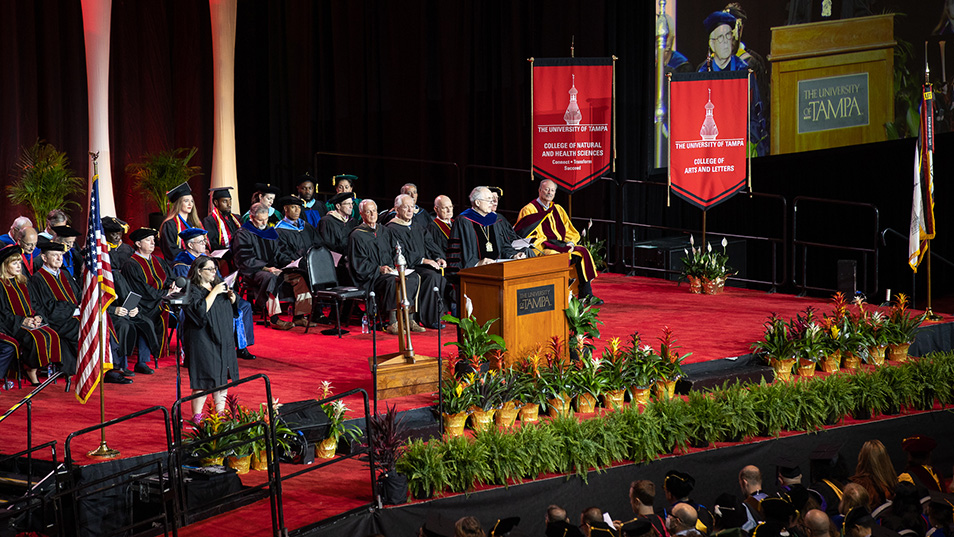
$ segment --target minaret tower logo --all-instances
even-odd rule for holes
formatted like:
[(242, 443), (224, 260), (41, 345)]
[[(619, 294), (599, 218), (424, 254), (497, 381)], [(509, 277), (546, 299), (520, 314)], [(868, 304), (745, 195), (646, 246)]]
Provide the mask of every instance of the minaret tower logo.
[(713, 117), (713, 112), (714, 106), (711, 101), (711, 87), (709, 90), (709, 100), (705, 106), (706, 110), (706, 115), (700, 131), (701, 136), (703, 141), (711, 141), (716, 139), (719, 133), (718, 128)]
[(579, 125), (582, 119), (582, 114), (578, 105), (577, 98), (578, 91), (575, 87), (575, 75), (572, 75), (572, 86), (568, 93), (569, 93), (570, 97), (568, 106), (564, 115), (564, 119), (567, 125)]

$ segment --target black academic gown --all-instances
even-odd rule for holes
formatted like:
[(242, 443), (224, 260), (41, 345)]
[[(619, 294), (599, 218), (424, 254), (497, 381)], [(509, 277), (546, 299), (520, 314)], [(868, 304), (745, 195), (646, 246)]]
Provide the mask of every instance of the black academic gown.
[[(422, 291), (419, 295), (418, 313), (420, 321), (427, 326), (436, 326), (439, 322), (442, 314), (439, 297), (445, 297), (447, 283), (441, 272), (424, 263), (423, 259), (436, 259), (432, 257), (436, 248), (431, 244), (430, 250), (427, 245), (430, 240), (429, 236), (421, 229), (415, 227), (413, 223), (404, 226), (398, 219), (393, 219), (386, 226), (391, 234), (394, 242), (401, 244), (407, 267), (413, 269), (420, 275), (421, 281), (420, 286)], [(436, 286), (440, 295), (436, 295), (433, 291)]]
[(176, 223), (178, 216), (164, 221), (160, 227), (159, 232), (159, 247), (165, 260), (171, 264), (176, 257), (183, 249), (180, 245), (180, 239), (178, 235), (179, 232)]
[(217, 387), (239, 378), (239, 373), (234, 338), (234, 320), (238, 315), (237, 310), (224, 293), (216, 297), (211, 308), (207, 312), (206, 298), (210, 292), (201, 286), (190, 285), (187, 304), (183, 311), (182, 341), (189, 372), (191, 390), (204, 390)]
[[(153, 323), (157, 340), (160, 345), (160, 354), (153, 356), (161, 356), (165, 345), (165, 336), (168, 325), (168, 310), (162, 301), (174, 279), (172, 270), (165, 260), (155, 255), (151, 255), (147, 260), (135, 253), (124, 266), (122, 272), (131, 290), (141, 295), (139, 307), (140, 315), (146, 317)], [(145, 356), (140, 358), (145, 361)]]
[[(30, 308), (31, 316), (38, 314), (32, 309), (28, 283), (19, 283), (14, 280), (5, 280), (0, 291), (0, 338), (10, 344), (16, 344), (19, 350), (20, 361), (22, 365), (32, 369), (46, 366), (50, 362), (60, 362), (62, 352), (60, 339), (55, 330), (48, 326), (44, 329), (32, 332), (37, 337), (31, 336), (31, 331), (24, 329), (22, 325), (25, 316), (16, 314), (9, 297), (13, 297), (13, 300), (22, 300), (26, 307)], [(47, 357), (45, 353), (41, 353), (36, 340), (48, 342), (51, 356)], [(52, 352), (58, 348), (59, 352)]]
[(318, 229), (320, 237), (328, 249), (342, 255), (347, 255), (350, 233), (362, 222), (350, 217), (346, 223), (329, 213), (327, 214), (321, 218)]
[[(435, 245), (440, 253), (440, 257), (447, 260), (448, 241), (451, 231), (451, 227), (442, 227), (443, 223), (439, 225), (435, 218), (428, 223), (428, 232)], [(453, 226), (453, 220), (450, 225)]]
[[(215, 216), (210, 214), (204, 218), (202, 222), (204, 229), (208, 232), (207, 236), (211, 247), (211, 251), (230, 248), (232, 243), (226, 244), (224, 243)], [(227, 216), (223, 216), (223, 220), (234, 241), (234, 237), (241, 224), (239, 220), (239, 216), (235, 214)]]
[(122, 316), (115, 315), (116, 309), (123, 306), (131, 290), (130, 286), (120, 271), (114, 271), (113, 277), (117, 298), (106, 308), (113, 325), (115, 338), (117, 343), (120, 357), (129, 357), (135, 349), (140, 336), (145, 339), (151, 351), (155, 354), (159, 353), (160, 346), (155, 325), (149, 317), (143, 314), (141, 306), (136, 306), (141, 309), (134, 318), (128, 315)]
[[(52, 284), (41, 271), (49, 274), (44, 268), (34, 274), (29, 280), (30, 297), (34, 311), (39, 315), (59, 334), (61, 343), (61, 358), (64, 372), (70, 376), (76, 373), (76, 358), (78, 351), (79, 330), (78, 305), (82, 295), (79, 287), (74, 278), (64, 270), (60, 270), (58, 275), (53, 277)], [(52, 285), (60, 287), (66, 299), (62, 300), (55, 295)], [(69, 290), (76, 300), (69, 298)]]
[[(505, 220), (497, 219), (496, 213), (490, 213), (481, 219), (484, 223), (493, 222), (489, 225), (482, 225), (467, 215), (472, 212), (468, 210), (455, 219), (448, 245), (448, 265), (455, 272), (460, 269), (474, 267), (483, 258), (495, 259), (502, 258), (510, 258), (517, 253), (507, 238), (512, 231)], [(489, 236), (493, 251), (486, 250), (487, 235)]]
[(245, 222), (234, 235), (233, 249), (233, 258), (239, 271), (254, 293), (256, 305), (263, 308), (270, 294), (278, 296), (283, 279), (263, 269), (267, 267), (280, 268), (279, 259), (279, 244), (277, 232), (270, 226), (261, 231), (250, 222)]
[(129, 260), (133, 254), (134, 250), (131, 246), (125, 243), (121, 243), (115, 248), (110, 248), (109, 252), (111, 269), (114, 273), (121, 272), (122, 269)]
[[(374, 290), (379, 312), (383, 313), (397, 308), (396, 290), (398, 276), (389, 274), (383, 276), (379, 270), (381, 266), (394, 266), (394, 245), (390, 233), (385, 226), (378, 225), (373, 229), (363, 223), (353, 230), (350, 236), (348, 257), (350, 264), (351, 275), (355, 285), (367, 291)], [(406, 291), (408, 300), (413, 304), (417, 303), (421, 277), (415, 273), (406, 277)]]
[(296, 225), (284, 219), (275, 226), (279, 241), (278, 256), (279, 269), (302, 257), (313, 246), (322, 246), (323, 242), (314, 227), (306, 221), (299, 219)]

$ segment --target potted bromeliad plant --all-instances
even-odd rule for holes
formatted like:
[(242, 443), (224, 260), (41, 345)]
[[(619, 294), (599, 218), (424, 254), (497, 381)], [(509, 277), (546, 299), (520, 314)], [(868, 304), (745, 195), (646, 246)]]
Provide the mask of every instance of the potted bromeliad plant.
[(925, 318), (925, 314), (917, 315), (911, 314), (907, 307), (908, 297), (902, 293), (898, 293), (887, 316), (887, 320), (885, 328), (888, 338), (888, 356), (891, 360), (901, 363), (907, 360), (909, 347), (914, 341), (916, 335)]
[(621, 346), (620, 338), (614, 337), (604, 349), (602, 355), (602, 367), (604, 407), (609, 408), (620, 408), (624, 402), (626, 390), (632, 385), (627, 375), (629, 368), (629, 353)]
[(581, 358), (586, 354), (592, 354), (595, 347), (591, 342), (600, 337), (599, 325), (604, 324), (598, 317), (600, 310), (592, 305), (596, 299), (592, 295), (580, 299), (571, 293), (568, 302), (568, 307), (564, 310), (567, 321), (570, 338), (569, 343), (569, 350), (572, 359)]
[(541, 387), (541, 376), (544, 369), (540, 366), (543, 359), (539, 350), (528, 355), (522, 360), (515, 364), (516, 377), (514, 381), (515, 385), (515, 397), (519, 404), (519, 411), (521, 423), (537, 423), (540, 408), (547, 406), (546, 394)]
[(660, 344), (659, 353), (652, 356), (652, 369), (658, 394), (661, 397), (672, 398), (674, 395), (676, 382), (684, 374), (681, 366), (684, 359), (692, 354), (690, 352), (680, 356), (678, 350), (680, 346), (676, 345), (676, 339), (671, 328), (664, 326), (662, 336), (658, 337)]
[(581, 413), (593, 413), (598, 399), (602, 394), (605, 388), (606, 382), (602, 371), (603, 365), (602, 359), (591, 352), (587, 349), (574, 361), (570, 370), (570, 382), (573, 387), (572, 391), (576, 394), (577, 411)]
[(722, 292), (727, 278), (735, 274), (732, 268), (728, 266), (728, 257), (726, 253), (727, 241), (724, 237), (721, 242), (722, 248), (722, 254), (712, 248), (711, 243), (707, 244), (705, 250), (702, 246), (695, 248), (694, 237), (690, 234), (690, 249), (684, 249), (686, 257), (682, 258), (683, 267), (681, 277), (689, 281), (690, 292), (698, 294), (718, 294)]
[(572, 378), (572, 366), (563, 360), (563, 348), (559, 338), (553, 336), (549, 348), (544, 355), (545, 366), (540, 367), (540, 373), (537, 385), (546, 401), (548, 410), (551, 416), (568, 415), (571, 411), (571, 401), (575, 393), (575, 388)]
[[(328, 418), (328, 434), (326, 438), (316, 445), (316, 457), (326, 459), (334, 458), (339, 441), (342, 436), (349, 440), (357, 439), (360, 435), (360, 429), (354, 426), (348, 426), (345, 422), (346, 413), (350, 410), (341, 399), (321, 403), (321, 407)], [(327, 400), (333, 396), (333, 388), (329, 381), (322, 381), (322, 400)]]
[(752, 344), (752, 348), (765, 357), (767, 361), (774, 369), (776, 379), (786, 381), (791, 379), (792, 369), (796, 362), (797, 356), (797, 344), (792, 336), (789, 324), (776, 313), (772, 313), (768, 321), (764, 323), (763, 339)]
[(442, 406), (442, 416), (445, 434), (449, 437), (461, 436), (473, 404), (473, 394), (465, 382), (452, 375), (448, 375), (443, 378), (440, 395)]
[(525, 392), (524, 385), (529, 379), (520, 369), (512, 366), (502, 367), (498, 370), (501, 385), (499, 397), (501, 404), (495, 415), (495, 421), (498, 426), (508, 428), (513, 426), (518, 415), (521, 405), (520, 398)]
[(791, 334), (796, 344), (796, 356), (798, 360), (797, 370), (800, 376), (814, 376), (816, 365), (828, 355), (829, 341), (823, 328), (819, 325), (813, 307), (808, 307), (803, 314), (798, 314), (790, 324)]
[(473, 405), (470, 409), (471, 425), (475, 431), (482, 431), (488, 429), (493, 422), (494, 413), (503, 405), (502, 396), (504, 392), (504, 384), (498, 370), (490, 369), (482, 373), (473, 372), (466, 375), (467, 388), (472, 394)]
[(187, 439), (190, 444), (195, 444), (192, 455), (199, 458), (201, 466), (222, 466), (224, 460), (223, 447), (227, 445), (227, 440), (225, 436), (213, 437), (227, 432), (231, 425), (227, 415), (216, 411), (210, 400), (204, 413), (194, 415), (191, 419), (185, 421), (193, 428), (187, 435)]
[(624, 349), (627, 356), (626, 365), (626, 376), (631, 392), (631, 403), (645, 405), (650, 401), (651, 388), (655, 380), (655, 366), (656, 356), (651, 346), (642, 344), (638, 332), (634, 331), (630, 339), (630, 345)]

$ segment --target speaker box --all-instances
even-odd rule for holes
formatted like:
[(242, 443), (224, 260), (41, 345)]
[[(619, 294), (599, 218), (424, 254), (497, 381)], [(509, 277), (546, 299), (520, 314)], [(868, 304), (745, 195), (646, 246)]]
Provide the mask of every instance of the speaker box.
[(283, 404), (278, 410), (278, 416), (292, 431), (301, 432), (310, 444), (316, 444), (328, 437), (329, 419), (317, 401), (313, 399)]

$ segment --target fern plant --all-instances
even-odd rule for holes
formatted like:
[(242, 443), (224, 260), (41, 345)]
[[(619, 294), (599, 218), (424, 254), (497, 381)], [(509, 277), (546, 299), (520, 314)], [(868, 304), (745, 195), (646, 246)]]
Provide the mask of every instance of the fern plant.
[(444, 449), (442, 444), (434, 443), (428, 444), (419, 438), (410, 442), (400, 458), (398, 459), (396, 467), (398, 472), (408, 477), (408, 489), (417, 499), (428, 498), (447, 487), (449, 483), (449, 472), (443, 460)]
[(55, 209), (64, 209), (70, 206), (79, 207), (79, 203), (67, 197), (83, 190), (83, 182), (70, 167), (70, 162), (65, 152), (60, 152), (51, 144), (39, 139), (33, 146), (21, 148), (20, 155), (15, 165), (16, 181), (7, 187), (7, 196), (13, 204), (28, 206), (33, 212), (37, 231), (42, 231), (46, 226), (46, 214)]

